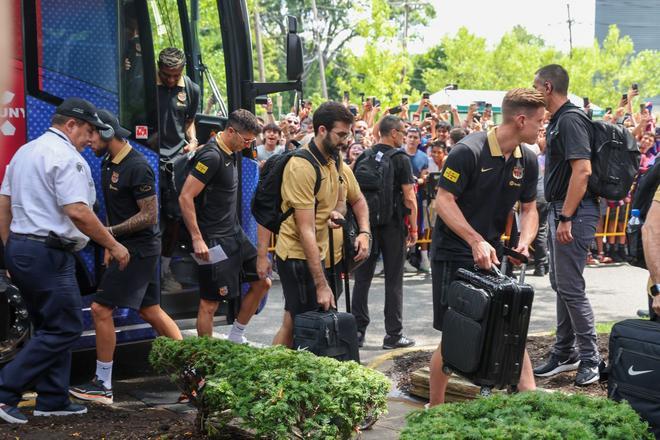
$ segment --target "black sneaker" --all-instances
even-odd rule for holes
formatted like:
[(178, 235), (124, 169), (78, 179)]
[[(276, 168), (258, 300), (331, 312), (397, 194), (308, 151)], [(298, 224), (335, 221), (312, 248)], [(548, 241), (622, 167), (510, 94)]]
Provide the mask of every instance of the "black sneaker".
[(69, 405), (59, 410), (42, 410), (34, 409), (34, 416), (65, 416), (83, 414), (87, 413), (87, 408), (82, 405), (71, 403)]
[(533, 273), (533, 276), (537, 276), (542, 277), (546, 275), (547, 273), (545, 266), (541, 265), (537, 266), (536, 266)]
[(76, 398), (85, 401), (93, 401), (109, 405), (113, 404), (113, 396), (112, 389), (106, 388), (103, 382), (96, 377), (88, 383), (70, 388), (69, 393)]
[(598, 361), (581, 361), (579, 365), (575, 380), (575, 385), (580, 386), (585, 386), (597, 382), (600, 378), (600, 370)]
[(415, 341), (403, 335), (398, 336), (393, 337), (389, 336), (385, 336), (382, 348), (384, 349), (388, 349), (403, 348), (410, 347), (415, 345)]
[(0, 418), (8, 423), (15, 424), (25, 424), (28, 420), (26, 416), (15, 406), (11, 406), (6, 404), (0, 403)]
[(562, 372), (576, 370), (579, 364), (577, 353), (572, 354), (566, 358), (562, 358), (552, 353), (551, 353), (547, 362), (533, 370), (535, 376), (542, 377), (548, 377), (553, 376)]

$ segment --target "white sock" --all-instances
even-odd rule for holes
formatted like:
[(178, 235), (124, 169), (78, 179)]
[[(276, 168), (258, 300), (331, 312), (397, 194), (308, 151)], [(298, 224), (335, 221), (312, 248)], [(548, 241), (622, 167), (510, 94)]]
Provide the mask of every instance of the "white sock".
[(112, 377), (112, 373), (113, 361), (107, 362), (102, 362), (98, 360), (96, 362), (97, 365), (96, 370), (96, 376), (103, 384), (107, 389), (112, 389), (111, 381)]
[(428, 250), (421, 250), (421, 263), (427, 266), (429, 265), (429, 261)]
[(247, 325), (242, 324), (235, 320), (228, 336), (228, 340), (235, 343), (243, 343), (243, 336)]

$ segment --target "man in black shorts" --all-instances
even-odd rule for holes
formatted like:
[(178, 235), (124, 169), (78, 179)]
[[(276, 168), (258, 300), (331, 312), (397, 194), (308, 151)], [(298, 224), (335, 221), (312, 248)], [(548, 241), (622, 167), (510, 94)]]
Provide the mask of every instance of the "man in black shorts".
[(191, 173), (187, 178), (180, 194), (179, 201), (184, 221), (192, 240), (195, 257), (209, 263), (218, 245), (227, 257), (211, 264), (199, 264), (199, 273), (200, 304), (197, 319), (197, 331), (199, 336), (212, 336), (213, 318), (221, 300), (239, 297), (241, 281), (249, 283), (249, 290), (242, 300), (239, 313), (228, 336), (229, 340), (238, 343), (246, 342), (244, 331), (249, 321), (256, 311), (260, 302), (272, 285), (269, 279), (259, 279), (256, 268), (256, 249), (247, 237), (240, 225), (237, 211), (238, 185), (237, 153), (250, 145), (261, 131), (257, 118), (247, 110), (239, 109), (229, 115), (225, 131), (221, 132), (206, 145), (197, 151)]
[[(476, 264), (484, 270), (498, 264), (501, 253), (500, 239), (504, 231), (507, 218), (516, 202), (521, 204), (521, 233), (516, 251), (528, 256), (528, 247), (534, 238), (538, 227), (538, 215), (536, 209), (536, 187), (538, 175), (538, 166), (535, 153), (520, 143), (535, 144), (543, 119), (545, 102), (541, 94), (532, 89), (515, 89), (507, 92), (502, 104), (503, 124), (487, 132), (478, 132), (467, 136), (453, 147), (444, 164), (434, 205), (438, 215), (432, 238), (432, 276), (433, 284), (434, 328), (441, 331), (444, 315), (447, 309), (447, 292), (458, 268), (472, 269)], [(441, 343), (431, 358), (430, 373), (430, 405), (443, 404), (449, 377), (442, 370)], [(535, 385), (529, 358), (526, 352), (519, 385), (520, 390), (534, 390)]]
[[(325, 310), (335, 306), (335, 300), (323, 268), (324, 260), (329, 257), (329, 238), (328, 225), (337, 229), (340, 225), (333, 220), (343, 219), (347, 200), (340, 179), (340, 174), (347, 177), (347, 184), (357, 186), (350, 167), (338, 158), (342, 147), (348, 144), (354, 118), (347, 108), (336, 102), (325, 102), (314, 112), (313, 121), (315, 136), (307, 146), (318, 166), (321, 179), (318, 192), (314, 193), (317, 175), (311, 162), (301, 157), (291, 157), (284, 168), (281, 191), (283, 212), (293, 207), (294, 213), (281, 224), (276, 246), (277, 267), (285, 299), (285, 311), (282, 325), (274, 338), (273, 343), (291, 347), (293, 343), (293, 323), (296, 315), (321, 308)], [(359, 225), (359, 233), (356, 239), (356, 261), (366, 258), (369, 252), (370, 233), (366, 200), (355, 187), (348, 196), (348, 201), (351, 205)], [(259, 250), (258, 267), (260, 275), (265, 277), (269, 266), (267, 251), (270, 240), (270, 232), (260, 226), (258, 245)]]
[(105, 253), (104, 264), (107, 268), (90, 309), (95, 323), (97, 361), (96, 374), (93, 380), (81, 386), (71, 387), (70, 393), (78, 399), (113, 404), (111, 377), (116, 338), (113, 316), (114, 308), (129, 308), (139, 311), (140, 317), (150, 324), (159, 335), (181, 340), (182, 336), (176, 324), (160, 307), (160, 288), (157, 268), (160, 252), (160, 236), (158, 226), (158, 201), (156, 193), (154, 172), (143, 155), (132, 147), (126, 140), (131, 132), (120, 125), (116, 117), (107, 110), (98, 110), (99, 118), (111, 128), (94, 134), (92, 146), (98, 158), (105, 155), (102, 165), (102, 185), (110, 234), (128, 249), (131, 255), (131, 260), (124, 270), (120, 270), (117, 261), (110, 259), (109, 252)]

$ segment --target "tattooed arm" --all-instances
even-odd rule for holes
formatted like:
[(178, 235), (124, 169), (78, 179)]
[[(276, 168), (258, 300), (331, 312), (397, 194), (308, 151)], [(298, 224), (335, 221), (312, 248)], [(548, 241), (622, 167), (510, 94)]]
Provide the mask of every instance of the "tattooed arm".
[(117, 225), (110, 226), (109, 229), (112, 235), (117, 236), (127, 235), (151, 226), (157, 224), (158, 218), (158, 203), (156, 194), (151, 196), (145, 197), (136, 201), (139, 208), (139, 212), (125, 221)]

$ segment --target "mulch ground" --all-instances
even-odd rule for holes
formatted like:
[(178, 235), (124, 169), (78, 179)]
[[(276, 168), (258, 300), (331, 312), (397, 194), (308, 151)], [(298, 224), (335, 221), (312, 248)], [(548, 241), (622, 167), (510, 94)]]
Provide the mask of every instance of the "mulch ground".
[[(414, 351), (400, 356), (394, 359), (392, 367), (386, 372), (396, 383), (399, 390), (408, 393), (411, 388), (410, 375), (418, 369), (429, 365), (432, 353), (428, 351)], [(596, 383), (586, 387), (578, 387), (574, 385), (575, 371), (558, 374), (549, 378), (536, 378), (537, 386), (545, 389), (558, 390), (568, 393), (578, 393), (593, 396), (607, 397), (607, 383)], [(527, 343), (527, 347), (533, 366), (543, 363), (548, 355), (548, 351), (554, 342), (554, 336), (530, 336)], [(603, 359), (607, 359), (608, 353), (608, 334), (600, 334), (598, 338), (600, 354)]]

